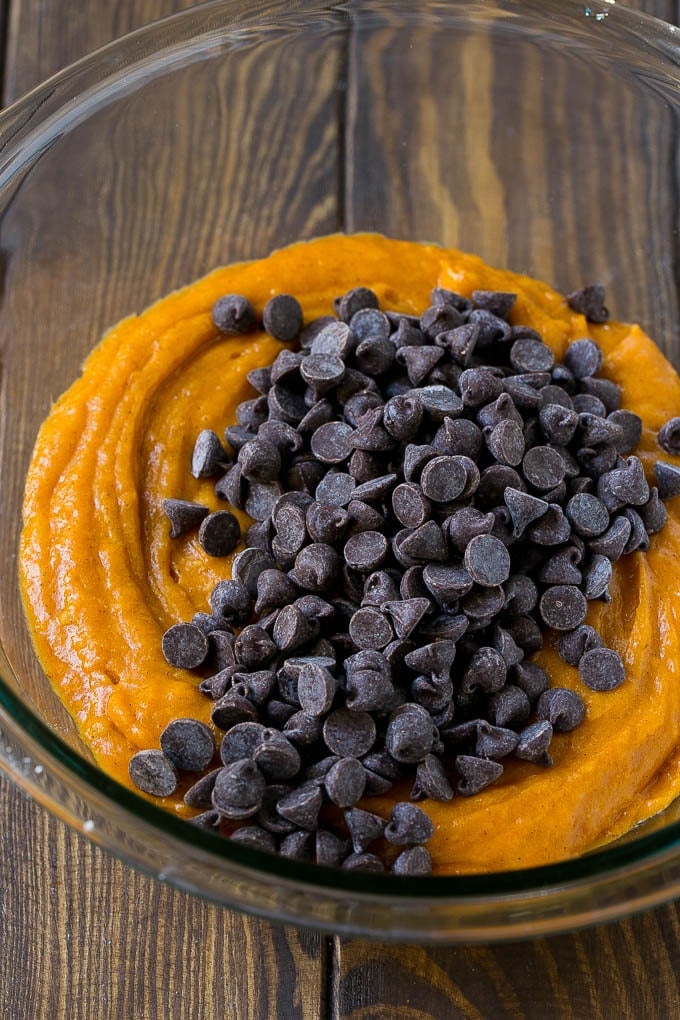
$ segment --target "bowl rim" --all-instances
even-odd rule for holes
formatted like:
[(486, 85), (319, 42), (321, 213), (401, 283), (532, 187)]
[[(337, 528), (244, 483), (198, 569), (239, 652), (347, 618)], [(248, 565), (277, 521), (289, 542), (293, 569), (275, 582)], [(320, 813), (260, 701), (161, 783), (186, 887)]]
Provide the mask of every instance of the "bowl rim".
[[(535, 867), (476, 874), (412, 877), (348, 872), (283, 858), (247, 847), (191, 825), (118, 783), (74, 750), (26, 705), (0, 673), (0, 713), (27, 733), (48, 757), (66, 768), (91, 789), (111, 800), (136, 819), (150, 824), (179, 843), (195, 845), (220, 862), (230, 863), (303, 885), (307, 889), (333, 889), (380, 899), (458, 901), (469, 899), (496, 903), (498, 898), (561, 892), (588, 882), (610, 884), (616, 874), (646, 867), (680, 847), (680, 821), (624, 842), (616, 842), (575, 858)], [(13, 160), (22, 150), (33, 117), (44, 103), (59, 110), (68, 100), (59, 93), (89, 74), (96, 65), (107, 67), (99, 79), (100, 84), (142, 66), (144, 44), (154, 42), (165, 27), (179, 28), (176, 44), (185, 47), (190, 39), (206, 40), (212, 35), (226, 31), (214, 18), (229, 11), (243, 15), (243, 5), (236, 0), (210, 0), (202, 5), (161, 18), (104, 45), (53, 74), (0, 112), (0, 179), (18, 172)], [(638, 38), (643, 27), (646, 42), (671, 65), (680, 66), (680, 28), (649, 15), (619, 7), (614, 0), (592, 0), (586, 8), (577, 0), (558, 0), (562, 18), (590, 16), (601, 25), (605, 20)], [(305, 0), (291, 4), (281, 0), (250, 4), (245, 23), (258, 26), (264, 13), (270, 18), (288, 15), (291, 24), (305, 11), (351, 14), (352, 1), (329, 4)], [(536, 1), (498, 0), (498, 6), (545, 12), (546, 4)], [(497, 0), (475, 0), (471, 6), (489, 11)], [(150, 51), (156, 60), (165, 47), (158, 45)], [(620, 906), (604, 912), (606, 917), (622, 912)], [(388, 6), (409, 9), (406, 0)], [(570, 923), (566, 916), (561, 931)]]

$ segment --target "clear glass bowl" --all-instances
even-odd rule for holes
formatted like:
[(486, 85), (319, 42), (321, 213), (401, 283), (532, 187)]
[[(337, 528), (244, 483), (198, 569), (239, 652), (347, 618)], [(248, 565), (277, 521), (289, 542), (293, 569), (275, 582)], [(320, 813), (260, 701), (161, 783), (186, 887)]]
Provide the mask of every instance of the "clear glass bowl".
[(0, 232), (2, 381), (0, 583), (0, 760), (8, 775), (54, 813), (123, 859), (185, 890), (267, 917), (344, 932), (423, 941), (517, 938), (604, 920), (659, 902), (680, 893), (680, 825), (676, 806), (609, 848), (558, 865), (475, 877), (403, 879), (343, 873), (265, 856), (184, 824), (106, 778), (94, 765), (34, 657), (20, 602), (16, 563), (23, 482), (36, 432), (52, 401), (77, 375), (82, 359), (107, 326), (221, 263), (259, 256), (285, 243), (338, 230), (368, 229), (475, 250), (489, 261), (544, 278), (563, 291), (593, 280), (604, 283), (617, 318), (639, 320), (672, 358), (678, 352), (677, 233), (677, 163), (680, 103), (680, 41), (674, 28), (606, 2), (479, 0), (467, 2), (262, 3), (219, 0), (134, 33), (60, 73), (0, 115)]

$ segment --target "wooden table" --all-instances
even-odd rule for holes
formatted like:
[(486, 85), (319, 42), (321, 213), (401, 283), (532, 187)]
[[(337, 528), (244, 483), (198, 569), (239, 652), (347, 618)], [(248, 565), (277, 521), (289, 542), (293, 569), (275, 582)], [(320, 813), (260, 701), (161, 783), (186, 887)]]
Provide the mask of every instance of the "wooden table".
[[(303, 1017), (421, 1020), (428, 1018), (547, 1018), (665, 1020), (680, 1016), (680, 912), (675, 903), (626, 921), (575, 934), (519, 944), (429, 949), (332, 938), (254, 920), (186, 896), (125, 867), (61, 824), (4, 780), (0, 780), (0, 1020), (105, 1020), (244, 1018), (292, 1020)], [(54, 71), (105, 42), (158, 17), (194, 5), (194, 0), (84, 0), (68, 6), (58, 0), (5, 0), (0, 3), (0, 30), (5, 53), (3, 101), (8, 103)], [(674, 0), (630, 0), (630, 5), (674, 21), (680, 12)]]

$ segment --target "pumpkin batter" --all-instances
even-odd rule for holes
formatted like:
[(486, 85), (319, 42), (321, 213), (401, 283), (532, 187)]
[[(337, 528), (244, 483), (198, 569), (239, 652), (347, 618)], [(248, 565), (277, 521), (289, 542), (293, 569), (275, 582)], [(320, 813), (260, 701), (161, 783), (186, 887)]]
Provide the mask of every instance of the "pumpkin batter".
[[(420, 314), (435, 285), (469, 295), (477, 288), (518, 293), (509, 321), (533, 326), (560, 359), (571, 340), (590, 335), (604, 350), (603, 374), (622, 386), (624, 407), (639, 414), (645, 426), (638, 452), (651, 478), (651, 464), (662, 456), (655, 434), (663, 423), (680, 412), (680, 377), (640, 327), (611, 323), (596, 327), (568, 308), (565, 298), (540, 281), (489, 267), (477, 257), (450, 250), (369, 235), (335, 236), (286, 247), (263, 260), (220, 269), (114, 327), (88, 357), (82, 375), (56, 403), (39, 434), (26, 486), (20, 567), (26, 609), (40, 660), (101, 768), (129, 787), (128, 761), (138, 749), (158, 747), (160, 733), (172, 719), (189, 716), (208, 722), (212, 703), (197, 691), (197, 677), (167, 665), (160, 651), (163, 631), (205, 609), (210, 591), (229, 574), (230, 561), (206, 558), (194, 533), (171, 542), (162, 500), (173, 496), (220, 509), (211, 480), (194, 480), (188, 469), (195, 436), (206, 427), (219, 433), (235, 419), (235, 406), (253, 395), (246, 373), (271, 362), (282, 346), (262, 332), (229, 339), (217, 333), (209, 314), (214, 301), (225, 293), (244, 293), (259, 315), (273, 293), (294, 293), (303, 306), (305, 321), (327, 313), (335, 296), (361, 284), (373, 288), (383, 308)], [(556, 685), (579, 690), (588, 714), (580, 728), (552, 740), (553, 768), (508, 762), (502, 779), (475, 797), (422, 804), (436, 825), (429, 847), (435, 873), (485, 872), (541, 864), (577, 855), (618, 835), (667, 806), (680, 790), (680, 499), (668, 503), (669, 521), (645, 554), (635, 553), (615, 563), (611, 603), (591, 602), (587, 620), (623, 658), (628, 677), (621, 687), (605, 695), (591, 692), (548, 644), (536, 657)], [(188, 817), (180, 793), (161, 802), (169, 809)], [(392, 801), (374, 798), (369, 808), (386, 814)]]

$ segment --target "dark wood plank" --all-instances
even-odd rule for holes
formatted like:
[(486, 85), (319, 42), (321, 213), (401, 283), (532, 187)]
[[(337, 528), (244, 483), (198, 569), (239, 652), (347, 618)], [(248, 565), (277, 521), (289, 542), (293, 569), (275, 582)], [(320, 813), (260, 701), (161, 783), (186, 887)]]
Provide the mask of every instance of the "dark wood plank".
[[(611, 256), (624, 261), (634, 238), (644, 236), (645, 222), (668, 223), (668, 235), (654, 238), (654, 262), (634, 294), (624, 293), (612, 279), (612, 305), (654, 327), (670, 352), (679, 353), (676, 257), (673, 233), (679, 210), (659, 194), (659, 175), (674, 173), (678, 128), (671, 118), (650, 111), (643, 128), (634, 125), (637, 98), (623, 86), (614, 112), (592, 98), (594, 83), (585, 70), (580, 84), (584, 101), (565, 108), (564, 97), (573, 86), (558, 58), (545, 65), (532, 50), (513, 43), (512, 56), (496, 36), (472, 38), (454, 57), (439, 33), (422, 33), (408, 49), (393, 46), (389, 14), (381, 34), (365, 37), (359, 12), (350, 44), (345, 208), (347, 229), (378, 229), (393, 235), (432, 240), (479, 252), (492, 261), (544, 277), (566, 289), (582, 270), (594, 277)], [(431, 948), (335, 939), (329, 1013), (339, 1020), (481, 1020), (540, 1020), (552, 1016), (566, 1020), (680, 1017), (680, 913), (675, 903), (630, 920), (560, 937), (507, 945)], [(600, 182), (595, 196), (602, 229), (601, 245), (587, 250), (569, 230), (569, 215), (584, 216), (594, 194), (562, 191), (554, 185), (569, 148), (595, 129), (596, 122), (607, 123), (607, 153), (612, 166), (626, 166), (625, 182), (617, 173)], [(547, 151), (537, 132), (529, 145), (519, 147), (501, 97), (512, 90), (524, 98), (517, 106), (523, 138), (531, 137), (531, 123), (562, 115), (564, 138)], [(673, 22), (680, 12), (674, 0), (623, 4)], [(660, 158), (652, 175), (624, 153), (655, 145)], [(519, 221), (526, 215), (541, 226), (530, 245)], [(427, 149), (429, 159), (403, 161), (404, 146)], [(440, 98), (427, 106), (417, 103), (423, 84)], [(667, 312), (658, 318), (653, 303), (660, 290)], [(516, 199), (508, 211), (500, 182)], [(433, 148), (423, 141), (432, 130), (439, 132)], [(472, 131), (465, 126), (469, 117), (479, 118)], [(516, 162), (508, 175), (507, 159)]]
[[(312, 1020), (323, 1013), (326, 943), (322, 937), (252, 919), (177, 892), (115, 861), (0, 779), (0, 924), (2, 928), (2, 966), (0, 970), (0, 1016), (20, 1020), (63, 1018), (78, 1020), (227, 1017), (267, 1020), (271, 1017)], [(28, 271), (32, 251), (47, 269), (34, 295), (45, 316), (74, 278), (85, 288), (73, 305), (72, 336), (82, 355), (107, 325), (215, 264), (247, 254), (255, 235), (265, 248), (299, 236), (330, 232), (337, 227), (337, 174), (336, 85), (340, 66), (331, 53), (302, 62), (294, 51), (284, 55), (274, 76), (264, 76), (246, 52), (215, 82), (224, 95), (247, 95), (251, 116), (267, 104), (269, 90), (287, 83), (305, 97), (307, 123), (324, 126), (322, 140), (300, 181), (279, 174), (280, 215), (272, 215), (271, 199), (265, 221), (265, 183), (285, 138), (275, 142), (244, 130), (238, 158), (219, 130), (200, 136), (190, 123), (188, 92), (181, 94), (176, 118), (161, 118), (153, 102), (132, 120), (124, 109), (112, 120), (110, 142), (93, 146), (85, 128), (80, 130), (83, 158), (99, 188), (82, 188), (82, 223), (93, 239), (104, 221), (113, 250), (126, 251), (125, 264), (112, 265), (102, 245), (84, 243), (97, 265), (85, 273), (77, 251), (70, 260), (57, 257), (60, 205), (53, 182), (62, 178), (64, 187), (80, 188), (65, 160), (63, 177), (55, 172), (43, 188), (38, 171), (26, 215), (3, 228), (17, 231), (27, 263), (18, 254), (13, 267), (15, 281)], [(67, 15), (60, 0), (14, 0), (10, 17), (5, 99), (9, 101), (61, 67), (112, 38), (163, 15), (194, 5), (191, 0), (119, 0), (114, 5), (85, 0)], [(128, 198), (137, 184), (133, 172), (116, 167), (115, 146), (137, 129), (144, 186), (162, 196), (163, 218), (141, 202), (132, 211)], [(200, 267), (188, 245), (182, 214), (185, 197), (202, 186), (205, 197), (205, 226)], [(177, 137), (172, 167), (146, 157), (156, 138)], [(26, 407), (43, 398), (46, 412), (52, 392), (37, 398), (7, 343), (4, 371), (16, 373), (31, 396)], [(201, 182), (207, 171), (218, 166), (224, 190), (222, 202)], [(55, 392), (70, 382), (56, 357), (52, 385)], [(244, 205), (251, 210), (248, 226), (238, 228), (232, 211)], [(247, 156), (259, 174), (239, 174), (237, 166)], [(31, 441), (28, 427), (15, 434), (26, 438), (26, 455)], [(4, 488), (21, 486), (21, 471)], [(42, 239), (40, 223), (52, 224)], [(175, 129), (183, 117), (190, 130)], [(232, 119), (242, 114), (233, 106)]]

